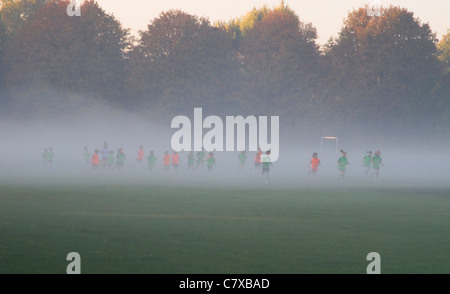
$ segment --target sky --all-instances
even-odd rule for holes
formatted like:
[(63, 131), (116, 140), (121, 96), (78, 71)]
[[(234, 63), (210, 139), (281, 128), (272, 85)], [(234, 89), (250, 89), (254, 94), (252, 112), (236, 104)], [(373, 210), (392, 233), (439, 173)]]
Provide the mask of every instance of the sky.
[[(324, 45), (330, 37), (336, 37), (343, 23), (344, 18), (353, 10), (376, 1), (383, 6), (393, 5), (406, 8), (410, 11), (424, 23), (429, 23), (432, 30), (440, 40), (450, 26), (450, 0), (444, 0), (330, 0), (285, 0), (286, 4), (295, 11), (303, 22), (311, 22), (316, 28), (318, 32), (318, 44)], [(140, 30), (145, 30), (150, 21), (159, 16), (161, 12), (173, 9), (179, 9), (190, 14), (200, 17), (207, 17), (212, 22), (219, 20), (227, 21), (244, 15), (254, 7), (259, 8), (263, 6), (276, 7), (282, 0), (229, 0), (225, 1), (213, 0), (125, 0), (96, 0), (106, 12), (111, 13), (127, 28), (131, 29), (131, 34), (136, 34)]]

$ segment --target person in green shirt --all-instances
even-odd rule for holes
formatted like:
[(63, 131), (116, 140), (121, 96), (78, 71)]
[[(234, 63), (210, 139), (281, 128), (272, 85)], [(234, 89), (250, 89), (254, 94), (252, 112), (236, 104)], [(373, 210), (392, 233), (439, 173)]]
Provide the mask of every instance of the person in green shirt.
[(191, 151), (188, 156), (188, 170), (192, 170), (194, 169), (195, 157), (193, 151)]
[(198, 169), (200, 165), (202, 169), (203, 167), (204, 160), (205, 154), (204, 149), (202, 149), (202, 151), (197, 152), (196, 157), (197, 155), (197, 162), (196, 169)]
[(214, 165), (216, 165), (216, 162), (213, 152), (210, 152), (208, 156), (206, 162), (207, 160), (207, 167), (209, 172), (211, 172), (213, 169)]
[(374, 174), (376, 181), (378, 178), (380, 166), (383, 166), (382, 159), (380, 155), (382, 153), (378, 150), (377, 150), (371, 161), (373, 170), (373, 176)]
[(119, 148), (117, 152), (116, 159), (116, 167), (120, 170), (122, 167), (123, 169), (124, 162), (126, 159), (125, 153), (123, 149), (124, 148)]
[(346, 167), (351, 162), (348, 162), (348, 160), (346, 156), (347, 154), (344, 150), (340, 150), (342, 155), (338, 160), (337, 162), (338, 164), (339, 174), (338, 178), (341, 180), (343, 180), (345, 175)]
[(245, 165), (247, 157), (246, 151), (241, 151), (239, 155), (238, 154), (238, 158), (241, 170), (243, 170), (245, 167)]
[(154, 154), (154, 153), (153, 149), (150, 153), (150, 154), (147, 159), (148, 161), (148, 169), (153, 170), (154, 166), (155, 166), (156, 160), (157, 159), (155, 155)]
[(367, 151), (367, 155), (364, 156), (363, 160), (363, 164), (365, 168), (365, 175), (367, 176), (369, 172), (371, 167), (372, 157), (372, 151)]

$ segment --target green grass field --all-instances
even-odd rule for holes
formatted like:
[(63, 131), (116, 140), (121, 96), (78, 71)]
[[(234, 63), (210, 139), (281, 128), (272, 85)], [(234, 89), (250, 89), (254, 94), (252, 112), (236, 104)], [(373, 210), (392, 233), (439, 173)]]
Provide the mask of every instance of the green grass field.
[(82, 187), (75, 185), (40, 186), (34, 185), (23, 187), (1, 184), (0, 189), (0, 273), (65, 273), (68, 263), (65, 258), (69, 252), (78, 252), (81, 256), (81, 273), (179, 273), (183, 274), (212, 273), (229, 274), (364, 273), (369, 263), (366, 259), (367, 253), (375, 251), (381, 255), (381, 273), (450, 273), (450, 190), (442, 189), (360, 188), (316, 189), (238, 189), (189, 187), (171, 188), (149, 185), (89, 185)]

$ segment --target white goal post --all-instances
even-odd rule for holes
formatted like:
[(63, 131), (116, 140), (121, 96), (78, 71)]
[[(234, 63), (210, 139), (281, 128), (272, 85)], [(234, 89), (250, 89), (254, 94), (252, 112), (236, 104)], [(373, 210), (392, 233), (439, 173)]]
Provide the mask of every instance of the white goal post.
[(335, 147), (336, 153), (337, 155), (339, 150), (338, 143), (338, 137), (324, 136), (322, 136), (321, 139), (321, 147), (320, 149), (322, 153), (323, 149), (323, 144), (324, 140), (335, 140)]

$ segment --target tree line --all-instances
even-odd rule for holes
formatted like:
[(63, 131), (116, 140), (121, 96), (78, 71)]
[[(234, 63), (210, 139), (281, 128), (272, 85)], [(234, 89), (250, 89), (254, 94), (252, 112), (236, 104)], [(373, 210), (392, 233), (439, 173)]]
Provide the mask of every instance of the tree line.
[(275, 8), (254, 8), (245, 15), (232, 20), (212, 23), (206, 18), (198, 17), (179, 10), (169, 10), (150, 21), (146, 29), (134, 36), (112, 15), (105, 12), (96, 1), (86, 1), (82, 4), (80, 17), (68, 17), (66, 10), (70, 0), (2, 0), (0, 11), (0, 104), (4, 113), (27, 116), (62, 116), (83, 111), (96, 111), (105, 105), (145, 115), (155, 120), (163, 120), (170, 116), (191, 113), (194, 107), (203, 107), (207, 112), (234, 115), (279, 115), (284, 123), (298, 124), (307, 123), (331, 129), (353, 126), (374, 126), (387, 124), (401, 129), (407, 126), (430, 129), (439, 132), (446, 131), (450, 123), (450, 99), (449, 32), (439, 41), (428, 24), (420, 21), (410, 10), (396, 6), (384, 7), (379, 15), (371, 15), (365, 6), (351, 11), (345, 19), (337, 36), (322, 46), (317, 45), (317, 32), (313, 24), (303, 22), (295, 12), (282, 2)]

